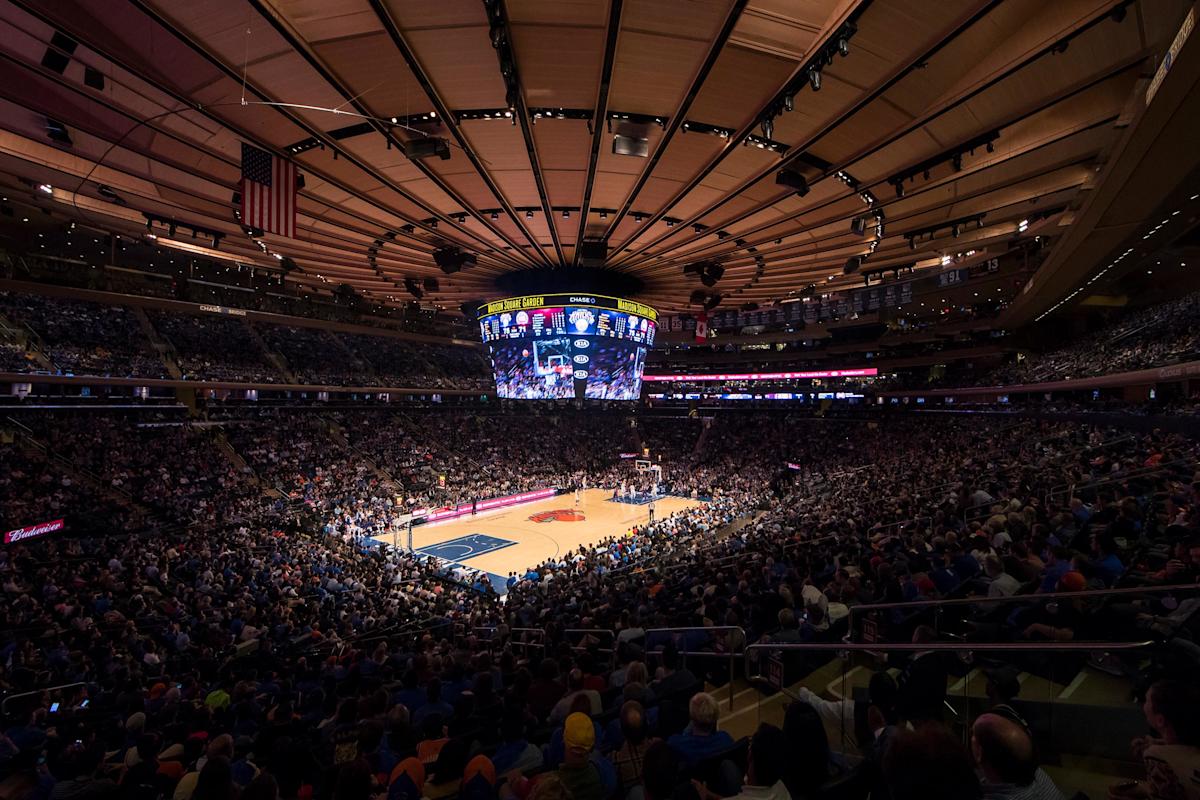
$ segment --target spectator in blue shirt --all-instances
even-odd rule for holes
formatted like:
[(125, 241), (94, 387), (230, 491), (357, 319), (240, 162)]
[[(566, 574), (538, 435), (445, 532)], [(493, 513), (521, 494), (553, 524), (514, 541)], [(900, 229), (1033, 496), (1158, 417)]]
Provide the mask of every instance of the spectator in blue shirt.
[(1041, 583), (1038, 590), (1041, 594), (1055, 592), (1062, 576), (1071, 571), (1071, 552), (1064, 547), (1058, 546), (1049, 549), (1045, 568), (1042, 574)]
[(417, 726), (423, 725), (425, 719), (434, 714), (439, 714), (443, 720), (453, 717), (454, 707), (441, 698), (442, 687), (441, 682), (438, 678), (432, 678), (427, 685), (425, 702), (419, 706), (412, 717), (413, 724)]
[(692, 766), (712, 756), (728, 750), (735, 743), (728, 733), (716, 729), (719, 719), (719, 707), (715, 697), (705, 692), (697, 692), (689, 701), (689, 714), (690, 722), (683, 732), (669, 737), (668, 744), (680, 757), (687, 766)]
[(1125, 568), (1117, 554), (1117, 545), (1112, 535), (1107, 533), (1092, 534), (1091, 540), (1092, 550), (1094, 557), (1093, 566), (1096, 572), (1106, 585), (1110, 587), (1121, 577)]

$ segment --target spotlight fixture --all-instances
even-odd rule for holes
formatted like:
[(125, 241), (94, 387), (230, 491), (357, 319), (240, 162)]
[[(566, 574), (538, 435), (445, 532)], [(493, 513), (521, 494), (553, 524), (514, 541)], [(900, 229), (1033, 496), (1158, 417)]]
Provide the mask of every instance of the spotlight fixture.
[(571, 218), (570, 217), (570, 213), (569, 209), (563, 209), (562, 212), (562, 218), (567, 219)]
[(819, 91), (821, 87), (821, 71), (814, 67), (809, 69), (808, 74), (808, 79), (813, 91)]
[(527, 209), (525, 213), (525, 217), (528, 221), (529, 220), (533, 219), (533, 211)]
[(851, 229), (852, 234), (861, 235), (865, 232), (866, 223), (865, 219), (861, 217), (857, 217), (852, 220)]

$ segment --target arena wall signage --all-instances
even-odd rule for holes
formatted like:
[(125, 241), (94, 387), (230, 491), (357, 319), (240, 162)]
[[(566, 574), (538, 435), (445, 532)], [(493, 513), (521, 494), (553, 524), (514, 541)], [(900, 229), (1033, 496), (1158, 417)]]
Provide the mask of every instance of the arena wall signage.
[(44, 536), (64, 529), (65, 525), (63, 518), (7, 531), (4, 535), (4, 544), (11, 544)]
[(856, 369), (772, 373), (746, 373), (659, 375), (644, 375), (642, 380), (656, 382), (704, 382), (734, 380), (766, 380), (811, 379), (846, 377), (874, 377), (878, 375), (878, 368), (860, 368)]
[(412, 513), (413, 521), (420, 520), (430, 522), (450, 519), (469, 514), (473, 511), (483, 511), (551, 497), (557, 495), (557, 488), (547, 488), (522, 493), (483, 500), (474, 503), (466, 503), (434, 509), (416, 508)]

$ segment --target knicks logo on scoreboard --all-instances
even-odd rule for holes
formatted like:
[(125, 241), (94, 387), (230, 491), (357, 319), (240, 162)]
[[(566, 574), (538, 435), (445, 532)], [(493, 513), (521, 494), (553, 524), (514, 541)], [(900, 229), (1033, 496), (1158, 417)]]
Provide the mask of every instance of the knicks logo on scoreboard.
[(529, 520), (539, 523), (545, 523), (554, 521), (569, 522), (584, 521), (586, 517), (584, 513), (580, 511), (572, 509), (558, 509), (536, 513), (530, 516)]

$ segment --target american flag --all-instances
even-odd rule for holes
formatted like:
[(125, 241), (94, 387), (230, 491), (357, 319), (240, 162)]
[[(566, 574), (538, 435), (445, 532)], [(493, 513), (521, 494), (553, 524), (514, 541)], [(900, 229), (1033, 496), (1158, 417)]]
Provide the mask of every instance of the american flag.
[(242, 223), (247, 226), (283, 236), (295, 238), (296, 197), (297, 170), (294, 163), (251, 145), (242, 143), (242, 175), (240, 183)]

